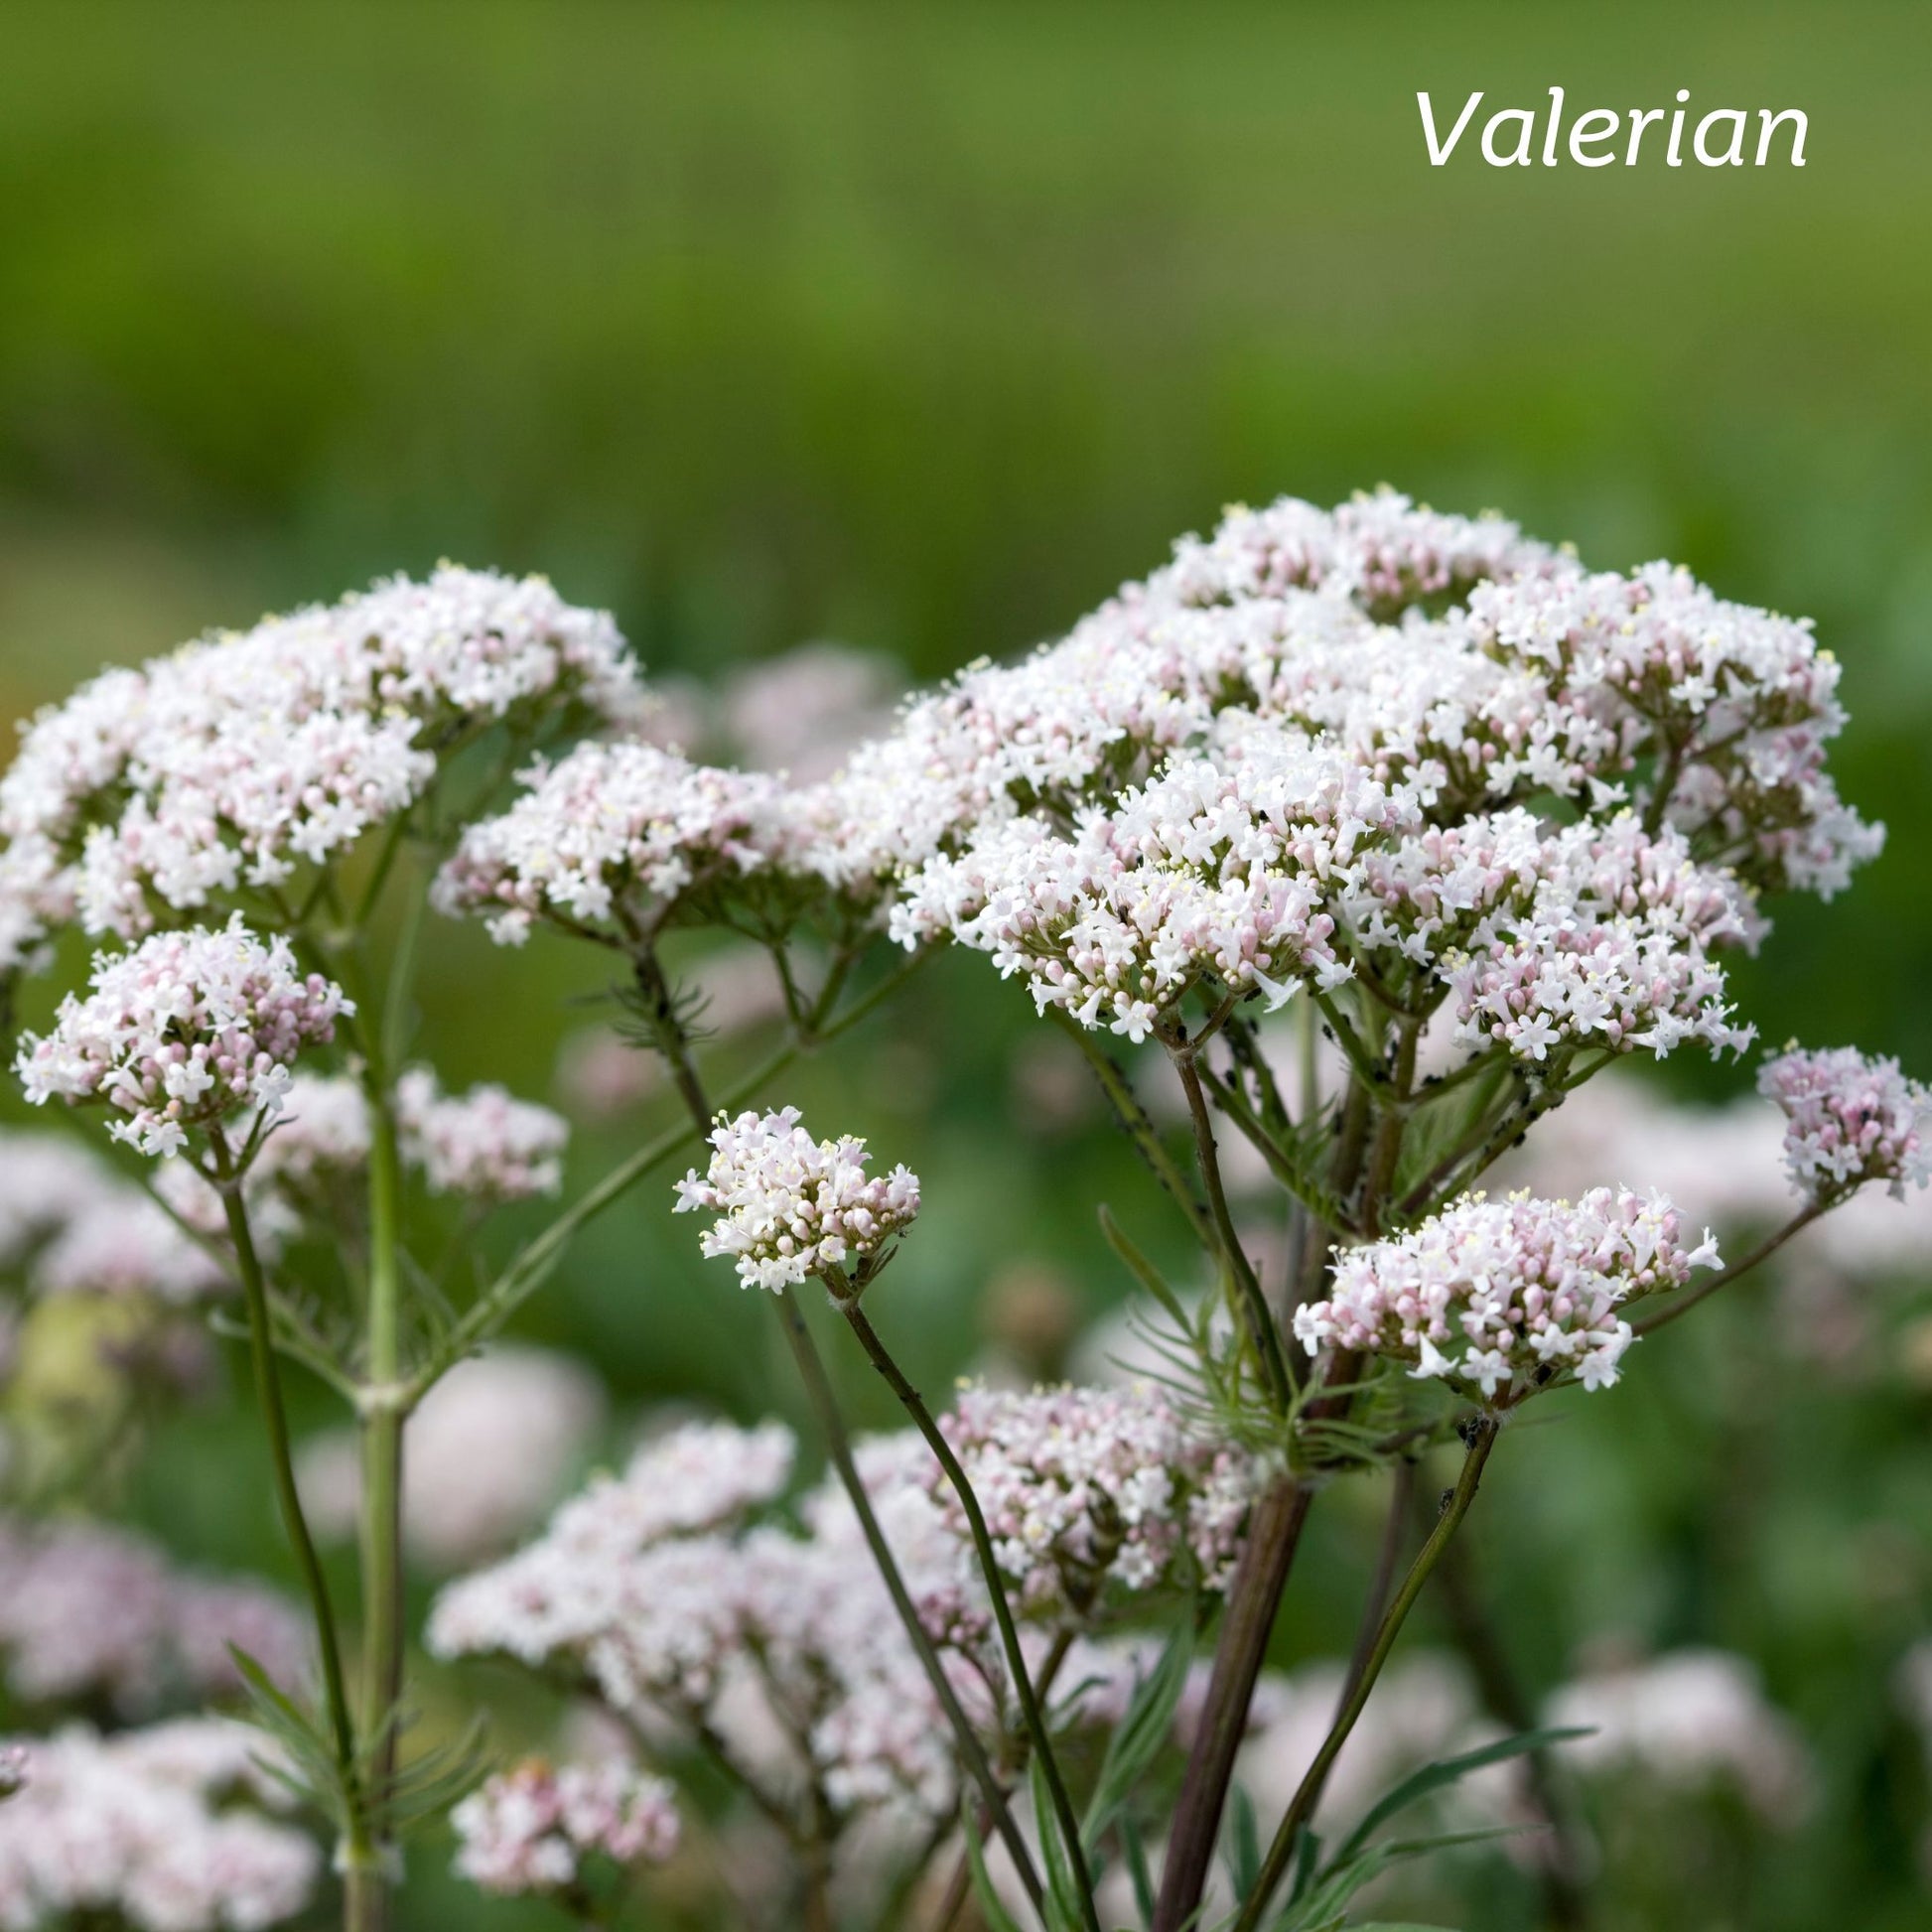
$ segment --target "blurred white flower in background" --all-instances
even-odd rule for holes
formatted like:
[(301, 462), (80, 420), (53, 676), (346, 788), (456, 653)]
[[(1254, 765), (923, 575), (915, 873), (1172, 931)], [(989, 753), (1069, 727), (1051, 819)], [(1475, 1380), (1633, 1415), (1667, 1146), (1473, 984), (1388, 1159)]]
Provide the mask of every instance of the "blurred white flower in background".
[[(589, 1368), (572, 1356), (527, 1345), (505, 1344), (460, 1364), (432, 1389), (411, 1421), (403, 1487), (403, 1537), (412, 1556), (429, 1568), (446, 1571), (498, 1554), (545, 1515), (569, 1486), (604, 1423), (607, 1405), (603, 1385)], [(359, 1453), (352, 1429), (328, 1430), (305, 1443), (298, 1458), (298, 1479), (313, 1531), (327, 1540), (352, 1535), (360, 1496)]]

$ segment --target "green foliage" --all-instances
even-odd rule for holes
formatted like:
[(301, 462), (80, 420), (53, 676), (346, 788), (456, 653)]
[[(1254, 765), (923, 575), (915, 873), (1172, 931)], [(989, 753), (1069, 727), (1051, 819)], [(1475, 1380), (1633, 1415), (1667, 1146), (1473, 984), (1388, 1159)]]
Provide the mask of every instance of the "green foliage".
[(1109, 1831), (1123, 1818), (1135, 1790), (1168, 1741), (1194, 1653), (1195, 1628), (1191, 1618), (1175, 1629), (1153, 1669), (1139, 1682), (1120, 1723), (1111, 1734), (1081, 1825), (1082, 1843), (1090, 1860), (1098, 1853)]

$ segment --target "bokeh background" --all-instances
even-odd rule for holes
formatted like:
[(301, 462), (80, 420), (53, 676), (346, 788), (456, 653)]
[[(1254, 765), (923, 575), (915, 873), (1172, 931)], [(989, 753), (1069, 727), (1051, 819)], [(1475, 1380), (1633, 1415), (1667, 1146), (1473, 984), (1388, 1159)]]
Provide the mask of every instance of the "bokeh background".
[[(1447, 509), (1496, 506), (1607, 567), (1677, 557), (1725, 594), (1809, 614), (1846, 664), (1842, 787), (1893, 840), (1839, 903), (1791, 905), (1737, 986), (1768, 1040), (1852, 1041), (1932, 1073), (1932, 916), (1922, 845), (1932, 818), (1932, 21), (1920, 7), (996, 6), (514, 6), (19, 10), (0, 61), (0, 705), (21, 716), (102, 665), (443, 557), (548, 572), (574, 601), (609, 605), (651, 667), (713, 680), (812, 638), (888, 653), (914, 680), (1053, 634), (1232, 500), (1335, 496), (1386, 480)], [(1695, 1877), (1605, 1923), (1784, 1928), (1932, 1925), (1920, 1852), (1926, 1778), (1889, 1676), (1932, 1604), (1932, 1370), (1902, 1341), (1848, 1384), (1754, 1352), (1750, 1311), (1730, 1311), (1497, 1475), (1476, 1540), (1527, 1676), (1546, 1685), (1604, 1633), (1741, 1649), (1805, 1728), (1824, 1776), (1806, 1823)], [(1124, 1291), (1092, 1219), (1102, 1196), (1172, 1243), (1098, 1116), (1058, 1118), (1027, 1081), (1027, 1001), (956, 960), (874, 1033), (794, 1085), (923, 1171), (931, 1204), (897, 1323), (919, 1370), (943, 1378), (997, 1345), (1052, 1367), (1062, 1330), (1102, 1316)], [(782, 1412), (791, 1399), (755, 1308), (699, 1265), (657, 1188), (601, 1224), (521, 1325), (596, 1362), (621, 1419), (666, 1399)], [(1804, 171), (1427, 167), (1413, 93), (1535, 104), (1554, 80), (1583, 105), (1803, 106), (1812, 121)], [(450, 1072), (543, 1092), (597, 983), (574, 958), (505, 958), (448, 931), (435, 936), (423, 1041)], [(169, 1425), (129, 1483), (124, 1506), (187, 1556), (281, 1574), (284, 1562), (243, 1415), (216, 1402)], [(1486, 1931), (1534, 1923), (1526, 1888), (1471, 1864), (1439, 1908)], [(1352, 1611), (1341, 1591), (1298, 1594), (1280, 1631), (1281, 1658), (1346, 1645)], [(523, 1924), (442, 1885), (424, 1857), (407, 1926)], [(1360, 1528), (1338, 1507), (1305, 1578), (1359, 1565)], [(579, 1142), (584, 1175), (655, 1124), (648, 1108)], [(1712, 1100), (1747, 1076), (1672, 1067), (1669, 1077)], [(1912, 1334), (1908, 1284), (1886, 1333)], [(854, 1409), (887, 1420), (854, 1374)]]

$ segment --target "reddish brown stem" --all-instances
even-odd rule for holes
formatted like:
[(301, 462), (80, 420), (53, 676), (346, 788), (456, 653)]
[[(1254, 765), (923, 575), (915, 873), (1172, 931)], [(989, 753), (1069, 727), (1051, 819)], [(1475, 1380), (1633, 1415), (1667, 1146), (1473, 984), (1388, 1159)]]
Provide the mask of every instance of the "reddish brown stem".
[(1312, 1497), (1312, 1490), (1289, 1476), (1270, 1490), (1253, 1511), (1248, 1539), (1232, 1581), (1200, 1725), (1193, 1742), (1173, 1820), (1152, 1932), (1181, 1932), (1196, 1912), (1218, 1835), (1225, 1796), (1279, 1606)]

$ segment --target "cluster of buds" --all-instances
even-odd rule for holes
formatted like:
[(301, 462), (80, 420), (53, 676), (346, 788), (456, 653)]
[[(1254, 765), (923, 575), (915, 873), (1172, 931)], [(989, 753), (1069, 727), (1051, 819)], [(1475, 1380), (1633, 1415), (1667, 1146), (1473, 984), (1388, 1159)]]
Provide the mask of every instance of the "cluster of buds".
[(1931, 1155), (1921, 1129), (1932, 1109), (1932, 1096), (1924, 1086), (1903, 1076), (1895, 1059), (1867, 1057), (1851, 1048), (1809, 1051), (1792, 1049), (1767, 1061), (1759, 1071), (1759, 1091), (1775, 1103), (1787, 1119), (1783, 1155), (1792, 1183), (1807, 1200), (1825, 1207), (1871, 1181), (1883, 1181), (1894, 1198), (1903, 1198), (1908, 1184), (1925, 1186)]

